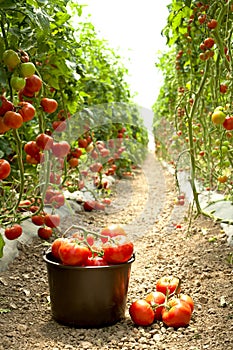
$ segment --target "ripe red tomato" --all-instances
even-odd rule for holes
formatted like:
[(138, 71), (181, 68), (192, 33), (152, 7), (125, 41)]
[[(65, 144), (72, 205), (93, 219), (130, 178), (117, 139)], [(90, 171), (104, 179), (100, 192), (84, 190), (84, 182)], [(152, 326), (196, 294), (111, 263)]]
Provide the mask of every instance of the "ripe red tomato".
[(81, 148), (75, 148), (75, 149), (71, 151), (71, 156), (76, 158), (80, 158), (83, 153)]
[[(162, 319), (162, 315), (161, 313), (164, 306), (164, 305), (161, 304), (164, 304), (166, 297), (162, 292), (156, 291), (148, 294), (145, 298), (145, 299), (152, 307), (154, 311), (154, 319), (156, 320), (160, 320)], [(161, 305), (162, 305), (163, 306), (158, 306)]]
[(67, 125), (66, 121), (62, 121), (58, 120), (59, 121), (54, 121), (52, 124), (53, 129), (57, 132), (62, 132), (66, 130), (67, 126)]
[(52, 235), (53, 231), (52, 232), (52, 228), (48, 227), (40, 227), (37, 232), (38, 236), (42, 239), (46, 239), (45, 240), (49, 239)]
[(78, 242), (77, 244), (76, 242), (71, 240), (66, 240), (68, 241), (62, 241), (59, 248), (58, 252), (60, 259), (64, 265), (77, 266), (81, 266), (85, 265), (90, 254), (90, 250), (86, 245), (82, 245), (82, 243)]
[(4, 116), (4, 114), (8, 111), (12, 111), (13, 109), (13, 104), (3, 96), (0, 96), (0, 116)]
[(94, 163), (90, 165), (90, 170), (93, 172), (101, 172), (102, 168), (103, 170), (103, 165), (100, 163)]
[(13, 240), (21, 236), (22, 232), (22, 227), (18, 224), (14, 224), (13, 226), (9, 227), (8, 226), (5, 230), (5, 235), (8, 240)]
[(52, 148), (53, 144), (53, 138), (50, 136), (44, 133), (40, 134), (36, 137), (36, 143), (39, 148), (43, 150), (48, 150)]
[(51, 252), (54, 257), (58, 260), (60, 260), (59, 251), (59, 249), (61, 245), (61, 243), (68, 240), (67, 238), (60, 237), (56, 239), (55, 239), (52, 244), (51, 247)]
[(78, 142), (78, 146), (81, 148), (86, 148), (88, 145), (88, 143), (86, 139), (79, 139)]
[(39, 156), (40, 149), (37, 145), (36, 141), (30, 141), (26, 143), (24, 147), (24, 151), (32, 157), (34, 157), (38, 155)]
[(86, 201), (83, 203), (83, 207), (85, 211), (89, 212), (95, 209), (95, 201)]
[(228, 88), (229, 87), (225, 84), (220, 84), (220, 87), (219, 88), (221, 93), (223, 93), (223, 94), (227, 92)]
[(208, 48), (209, 49), (213, 47), (215, 43), (215, 40), (213, 38), (209, 37), (204, 40), (204, 44), (205, 48)]
[(132, 256), (133, 255), (134, 247), (133, 243), (125, 236), (121, 235), (122, 236), (117, 236), (113, 238), (111, 238), (115, 241), (112, 243), (108, 242), (103, 245), (103, 251), (104, 253), (103, 258), (110, 264), (115, 264), (124, 263), (128, 261)]
[(34, 118), (36, 111), (34, 107), (31, 103), (22, 101), (24, 102), (22, 102), (19, 103), (20, 108), (18, 112), (20, 113), (23, 118), (23, 121), (26, 122), (32, 120)]
[[(163, 277), (159, 278), (156, 284), (156, 290), (161, 292), (166, 295), (168, 293), (169, 295), (173, 293), (179, 285), (180, 281), (178, 277), (170, 276), (161, 276)], [(181, 292), (180, 291), (180, 288), (178, 288), (177, 293)]]
[(70, 167), (73, 168), (77, 167), (79, 163), (79, 162), (78, 158), (73, 157), (71, 158), (70, 158), (68, 162)]
[(0, 180), (2, 180), (8, 177), (11, 171), (11, 167), (9, 163), (9, 162), (4, 159), (0, 159)]
[(19, 113), (12, 111), (7, 111), (4, 116), (3, 119), (4, 124), (8, 127), (10, 128), (17, 129), (21, 127), (23, 123), (23, 117)]
[(53, 143), (52, 148), (52, 153), (58, 158), (63, 158), (67, 156), (69, 154), (70, 150), (70, 146), (67, 141), (63, 141), (59, 142)]
[(56, 100), (48, 98), (42, 98), (40, 102), (40, 104), (45, 112), (50, 113), (51, 113), (55, 112), (58, 106), (58, 104)]
[(114, 237), (121, 235), (126, 236), (126, 233), (124, 229), (118, 224), (112, 224), (103, 228), (100, 233), (101, 235), (106, 236), (106, 238), (102, 237), (101, 238), (102, 242), (105, 243), (108, 241), (109, 237), (111, 238)]
[(44, 218), (45, 225), (47, 225), (49, 227), (54, 228), (59, 226), (60, 224), (60, 216), (57, 214), (46, 214)]
[(88, 257), (86, 264), (86, 266), (107, 266), (108, 264), (104, 259), (103, 257), (95, 256), (93, 257)]
[(216, 28), (218, 24), (217, 20), (213, 19), (211, 19), (207, 24), (208, 28), (211, 29), (215, 29)]
[(61, 193), (57, 194), (56, 194), (51, 197), (49, 203), (55, 208), (59, 208), (65, 204), (65, 198), (63, 194)]
[(26, 83), (25, 90), (31, 93), (39, 92), (42, 86), (42, 82), (41, 78), (37, 75), (33, 74), (32, 76), (26, 78)]
[(37, 225), (38, 226), (42, 226), (45, 222), (45, 217), (42, 213), (42, 215), (39, 214), (37, 215), (32, 216), (31, 221), (32, 219), (33, 224)]
[(3, 117), (0, 116), (0, 134), (3, 134), (9, 130), (11, 129), (4, 124), (4, 120)]
[(194, 302), (191, 296), (190, 296), (186, 294), (180, 294), (179, 297), (179, 299), (187, 303), (188, 303), (189, 307), (190, 305), (191, 311), (192, 313), (194, 309)]
[(136, 325), (143, 326), (151, 326), (154, 321), (154, 313), (153, 309), (150, 304), (146, 301), (142, 299), (138, 299), (131, 304), (129, 308), (129, 313), (132, 320)]
[(227, 116), (224, 121), (223, 123), (223, 127), (227, 130), (233, 130), (233, 116)]
[(190, 322), (191, 317), (192, 313), (191, 309), (188, 303), (178, 298), (173, 298), (168, 301), (167, 305), (163, 308), (162, 313), (162, 319), (163, 323), (169, 327), (180, 328), (178, 327), (183, 327), (187, 326)]

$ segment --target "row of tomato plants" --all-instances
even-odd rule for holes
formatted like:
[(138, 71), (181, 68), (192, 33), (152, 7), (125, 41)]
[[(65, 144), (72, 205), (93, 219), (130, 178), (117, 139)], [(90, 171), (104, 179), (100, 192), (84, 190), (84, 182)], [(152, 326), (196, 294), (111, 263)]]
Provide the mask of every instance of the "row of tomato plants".
[(232, 38), (233, 6), (232, 1), (207, 1), (172, 1), (168, 7), (169, 15), (163, 33), (167, 37), (168, 51), (161, 55), (157, 65), (163, 72), (164, 78), (164, 83), (160, 91), (158, 98), (153, 107), (154, 113), (154, 132), (156, 143), (156, 150), (159, 156), (170, 162), (176, 171), (185, 170), (190, 174), (190, 182), (192, 187), (194, 199), (198, 213), (203, 212), (199, 202), (199, 193), (203, 190), (211, 190), (223, 193), (226, 200), (232, 200), (233, 179), (232, 175), (233, 161), (233, 115), (232, 92)]
[[(99, 40), (91, 23), (80, 23), (77, 29), (72, 28), (73, 15), (81, 17), (81, 6), (76, 3), (69, 2), (69, 9), (66, 1), (54, 2), (54, 9), (47, 2), (41, 11), (40, 1), (30, 2), (12, 0), (0, 3), (1, 27), (0, 39), (1, 45), (0, 82), (1, 86), (0, 105), (0, 174), (1, 206), (0, 225), (7, 239), (16, 239), (22, 234), (21, 222), (29, 218), (38, 228), (38, 234), (41, 238), (48, 239), (60, 224), (60, 219), (55, 210), (65, 204), (64, 191), (90, 191), (94, 200), (83, 202), (84, 210), (103, 210), (110, 202), (109, 196), (110, 192), (108, 176), (119, 176), (130, 173), (133, 167), (144, 158), (147, 141), (147, 134), (136, 106), (132, 104), (128, 87), (124, 80), (127, 71), (120, 65), (120, 57), (107, 47), (103, 41)], [(0, 234), (0, 255), (3, 255), (4, 239)], [(46, 214), (45, 205), (53, 209), (51, 214)]]

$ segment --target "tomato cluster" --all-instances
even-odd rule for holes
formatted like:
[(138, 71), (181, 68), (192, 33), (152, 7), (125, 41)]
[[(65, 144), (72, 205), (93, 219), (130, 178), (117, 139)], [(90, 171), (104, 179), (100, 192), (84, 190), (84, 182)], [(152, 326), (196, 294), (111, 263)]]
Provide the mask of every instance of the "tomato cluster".
[(187, 326), (190, 322), (193, 310), (194, 310), (194, 303), (192, 297), (186, 294), (181, 294), (181, 282), (179, 278), (171, 276), (163, 276), (156, 282), (156, 290), (146, 295), (144, 299), (138, 299), (131, 303), (129, 310), (130, 317), (135, 324), (141, 326), (149, 326), (158, 321), (162, 321), (166, 326), (175, 328)]
[(55, 259), (65, 265), (74, 266), (104, 266), (125, 263), (132, 257), (134, 250), (134, 246), (127, 236), (123, 228), (119, 225), (113, 224), (103, 229), (100, 233), (90, 232), (87, 231), (82, 228), (68, 237), (60, 237), (54, 240), (51, 246), (51, 253)]

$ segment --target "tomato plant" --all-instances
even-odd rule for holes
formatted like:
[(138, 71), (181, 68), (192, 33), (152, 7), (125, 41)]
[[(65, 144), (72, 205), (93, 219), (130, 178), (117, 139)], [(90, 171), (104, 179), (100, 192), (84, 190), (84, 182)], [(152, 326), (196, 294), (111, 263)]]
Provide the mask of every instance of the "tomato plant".
[[(169, 7), (169, 15), (163, 33), (167, 40), (168, 51), (162, 54), (156, 63), (158, 68), (163, 72), (164, 82), (153, 108), (154, 112), (154, 132), (156, 143), (156, 153), (170, 163), (175, 170), (175, 175), (182, 169), (190, 175), (190, 181), (195, 205), (194, 209), (198, 215), (202, 213), (208, 216), (213, 216), (202, 209), (199, 200), (199, 192), (196, 187), (198, 185), (200, 189), (210, 188), (221, 192), (227, 200), (232, 200), (232, 187), (228, 181), (219, 187), (218, 177), (229, 171), (229, 180), (232, 181), (233, 154), (232, 142), (227, 149), (221, 144), (228, 139), (226, 130), (231, 130), (232, 101), (231, 92), (232, 78), (230, 73), (232, 69), (231, 46), (231, 41), (227, 34), (233, 24), (233, 15), (230, 2), (226, 1), (220, 2), (213, 0), (211, 5), (207, 2), (185, 1), (172, 1)], [(220, 145), (215, 145), (215, 140), (221, 140)], [(180, 185), (177, 180), (178, 190)]]

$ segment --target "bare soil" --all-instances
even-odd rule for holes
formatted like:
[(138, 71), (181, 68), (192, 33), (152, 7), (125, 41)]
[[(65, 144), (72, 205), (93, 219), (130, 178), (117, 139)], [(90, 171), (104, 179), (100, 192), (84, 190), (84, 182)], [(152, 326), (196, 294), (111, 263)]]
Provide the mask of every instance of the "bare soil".
[[(174, 201), (177, 195), (173, 177), (150, 152), (141, 169), (136, 169), (133, 176), (116, 182), (112, 197), (112, 205), (107, 208), (105, 212), (88, 212), (80, 211), (72, 216), (67, 216), (60, 226), (65, 229), (74, 223), (93, 229), (98, 229), (110, 223), (121, 223), (134, 241), (136, 258), (132, 265), (125, 318), (115, 325), (98, 329), (84, 329), (67, 327), (59, 324), (52, 318), (49, 300), (49, 291), (46, 267), (42, 257), (45, 248), (37, 237), (30, 245), (21, 245), (19, 255), (0, 276), (0, 309), (5, 310), (0, 315), (0, 350), (30, 350), (45, 349), (54, 350), (77, 349), (110, 350), (115, 349), (200, 350), (204, 349), (217, 350), (233, 350), (233, 283), (232, 249), (227, 243), (227, 238), (220, 225), (205, 217), (199, 217), (190, 223), (187, 213), (188, 205), (178, 207)], [(176, 329), (164, 326), (162, 322), (158, 322), (148, 327), (138, 327), (132, 323), (128, 311), (130, 303), (136, 299), (145, 297), (147, 293), (155, 290), (155, 285), (158, 278), (166, 274), (178, 276), (182, 279), (182, 290), (194, 297), (195, 307), (189, 327)], [(182, 228), (177, 228), (178, 223)]]

